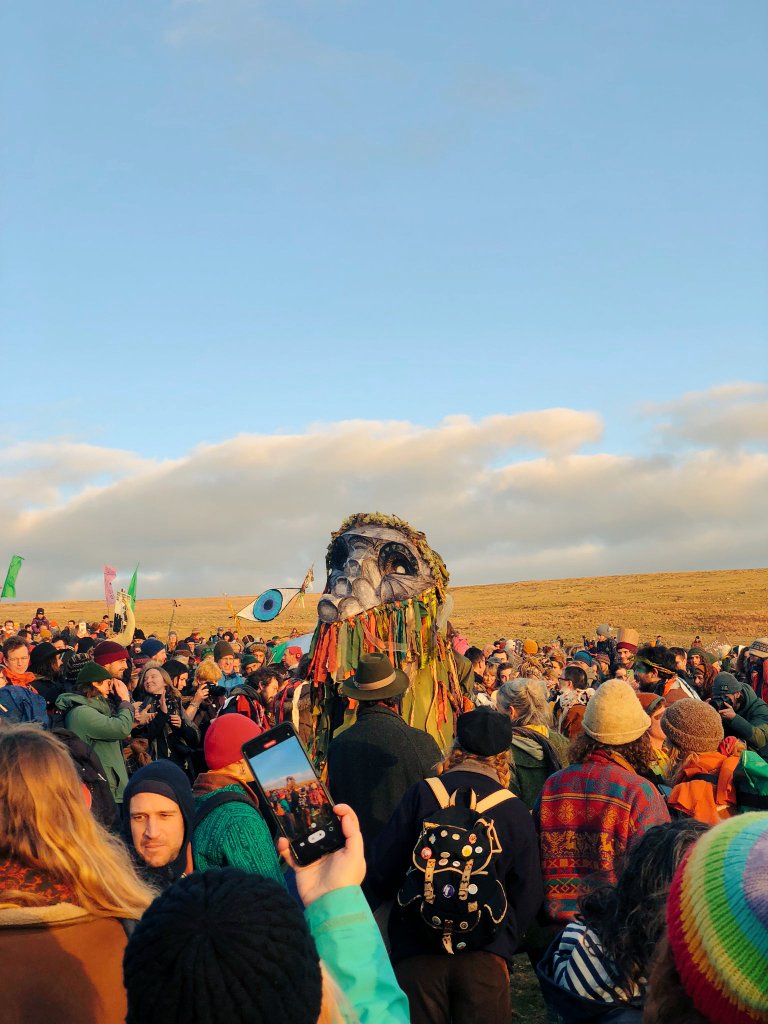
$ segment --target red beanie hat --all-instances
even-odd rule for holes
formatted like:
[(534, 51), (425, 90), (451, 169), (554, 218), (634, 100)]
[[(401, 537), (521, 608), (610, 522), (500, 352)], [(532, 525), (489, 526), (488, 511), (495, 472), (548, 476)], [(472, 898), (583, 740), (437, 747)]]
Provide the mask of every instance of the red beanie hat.
[(215, 771), (242, 759), (242, 746), (248, 741), (260, 735), (263, 731), (256, 723), (242, 714), (233, 713), (221, 716), (213, 721), (206, 733), (204, 744), (204, 754), (209, 770)]
[(126, 648), (115, 642), (108, 640), (104, 640), (97, 644), (93, 650), (93, 661), (103, 667), (105, 667), (113, 662), (127, 660), (128, 656)]

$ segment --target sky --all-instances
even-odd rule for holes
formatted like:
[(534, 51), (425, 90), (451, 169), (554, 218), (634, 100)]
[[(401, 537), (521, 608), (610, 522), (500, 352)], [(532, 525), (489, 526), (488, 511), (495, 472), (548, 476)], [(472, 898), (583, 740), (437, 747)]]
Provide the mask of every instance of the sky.
[(298, 740), (294, 737), (263, 751), (251, 762), (255, 774), (265, 790), (285, 786), (286, 778), (291, 775), (298, 785), (316, 780), (316, 776)]
[(310, 561), (321, 562), (329, 534), (351, 511), (394, 511), (425, 531), (459, 584), (594, 574), (764, 565), (768, 548), (768, 374), (768, 4), (755, 2), (544, 0), (410, 3), (345, 0), (134, 0), (129, 4), (11, 0), (0, 11), (0, 326), (4, 364), (22, 367), (25, 385), (5, 394), (0, 421), (0, 558), (25, 555), (18, 598), (98, 597), (104, 561), (127, 577), (140, 561), (144, 596), (250, 593), (300, 582)]

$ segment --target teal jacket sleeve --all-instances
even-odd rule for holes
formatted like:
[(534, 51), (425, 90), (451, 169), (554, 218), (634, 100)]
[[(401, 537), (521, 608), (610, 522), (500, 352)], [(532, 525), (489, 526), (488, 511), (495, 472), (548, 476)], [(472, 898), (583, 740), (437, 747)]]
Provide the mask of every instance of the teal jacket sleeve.
[(398, 985), (380, 933), (366, 900), (358, 886), (350, 886), (328, 893), (306, 908), (305, 915), (320, 956), (347, 999), (361, 1024), (408, 1024), (410, 1016), (407, 998)]
[(109, 716), (94, 708), (83, 705), (75, 708), (69, 717), (77, 721), (78, 731), (82, 731), (92, 740), (118, 740), (125, 739), (130, 736), (134, 723), (133, 713), (130, 704), (122, 702), (116, 714)]

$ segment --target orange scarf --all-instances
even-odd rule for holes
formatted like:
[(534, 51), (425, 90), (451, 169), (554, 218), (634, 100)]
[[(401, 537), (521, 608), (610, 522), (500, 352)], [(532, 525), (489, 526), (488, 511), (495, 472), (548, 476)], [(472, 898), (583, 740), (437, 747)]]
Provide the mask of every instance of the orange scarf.
[(31, 689), (36, 692), (35, 688), (31, 685), (37, 678), (33, 672), (28, 672), (19, 673), (12, 670), (7, 666), (2, 666), (2, 672), (8, 684), (19, 686)]

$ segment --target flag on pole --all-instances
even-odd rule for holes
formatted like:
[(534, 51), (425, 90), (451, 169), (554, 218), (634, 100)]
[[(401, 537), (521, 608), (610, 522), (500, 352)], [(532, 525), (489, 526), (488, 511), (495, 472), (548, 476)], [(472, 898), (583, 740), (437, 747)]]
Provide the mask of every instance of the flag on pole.
[(24, 559), (23, 556), (13, 555), (10, 561), (2, 591), (0, 598), (10, 597), (15, 599), (16, 595), (15, 585), (17, 577)]
[(127, 592), (131, 605), (131, 609), (135, 611), (136, 597), (138, 564), (132, 576)]
[(117, 574), (116, 568), (105, 564), (103, 568), (104, 578), (104, 585), (105, 601), (108, 607), (114, 605), (115, 601), (113, 586), (113, 582)]

